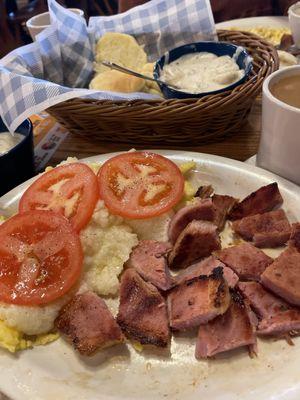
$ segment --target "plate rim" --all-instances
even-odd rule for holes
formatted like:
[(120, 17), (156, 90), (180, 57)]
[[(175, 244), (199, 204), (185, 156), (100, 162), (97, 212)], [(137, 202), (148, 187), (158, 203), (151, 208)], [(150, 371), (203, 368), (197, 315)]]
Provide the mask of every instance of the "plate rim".
[(241, 24), (241, 29), (244, 25), (245, 28), (248, 24), (255, 24), (255, 26), (266, 24), (270, 25), (275, 22), (278, 24), (276, 27), (282, 26), (283, 27), (289, 27), (288, 17), (286, 16), (275, 16), (270, 15), (268, 16), (258, 16), (254, 17), (238, 18), (216, 23), (216, 28), (219, 29), (225, 29), (235, 24)]

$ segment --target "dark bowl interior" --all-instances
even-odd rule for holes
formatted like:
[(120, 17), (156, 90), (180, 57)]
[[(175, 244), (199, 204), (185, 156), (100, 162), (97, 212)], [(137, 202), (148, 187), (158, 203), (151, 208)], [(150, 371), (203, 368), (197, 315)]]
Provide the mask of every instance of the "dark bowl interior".
[(240, 69), (245, 69), (245, 74), (241, 79), (234, 83), (219, 90), (209, 92), (205, 92), (195, 94), (173, 89), (164, 84), (159, 84), (161, 90), (165, 98), (177, 98), (181, 99), (186, 98), (199, 98), (207, 95), (211, 95), (223, 92), (229, 90), (231, 90), (244, 82), (249, 75), (253, 67), (252, 65), (251, 58), (247, 52), (243, 47), (238, 46), (225, 42), (198, 42), (184, 45), (171, 50), (162, 56), (156, 63), (154, 69), (154, 77), (159, 79), (164, 66), (176, 60), (184, 55), (192, 53), (205, 52), (213, 53), (219, 56), (229, 55), (231, 58), (235, 55), (237, 63)]
[[(0, 169), (1, 173), (0, 184), (0, 196), (4, 194), (16, 186), (33, 176), (35, 172), (34, 165), (33, 136), (32, 125), (29, 119), (26, 119), (16, 130), (16, 132), (24, 136), (24, 139), (9, 151), (6, 153), (0, 156)], [(8, 130), (0, 117), (0, 134), (8, 131)]]

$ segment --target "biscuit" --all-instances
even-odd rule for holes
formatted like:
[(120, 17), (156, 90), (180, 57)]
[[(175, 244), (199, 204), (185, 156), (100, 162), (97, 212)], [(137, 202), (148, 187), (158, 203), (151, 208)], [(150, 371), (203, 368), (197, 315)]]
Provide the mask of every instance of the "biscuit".
[(285, 51), (279, 50), (277, 50), (279, 58), (280, 63), (280, 67), (281, 69), (289, 66), (296, 65), (298, 64), (297, 58), (291, 54)]
[[(153, 78), (153, 71), (155, 63), (147, 63), (142, 67), (141, 72), (141, 73), (145, 75)], [(150, 81), (146, 81), (145, 85), (148, 93), (153, 93), (149, 91), (152, 90), (153, 90), (160, 93), (158, 94), (161, 95), (160, 89), (156, 82)]]
[(108, 32), (103, 35), (100, 39), (96, 45), (96, 52), (95, 59), (98, 65), (96, 66), (97, 72), (103, 72), (108, 70), (108, 68), (102, 65), (102, 61), (108, 61), (113, 62), (127, 68), (132, 69), (136, 71), (140, 71), (143, 66), (147, 63), (147, 56), (143, 49), (138, 44), (134, 37), (130, 36), (130, 35), (112, 32)]
[(99, 74), (94, 77), (90, 83), (89, 88), (91, 89), (107, 91), (111, 91), (127, 93), (136, 92), (142, 91), (145, 85), (145, 80), (134, 76), (128, 75), (118, 71), (114, 70), (108, 70)]

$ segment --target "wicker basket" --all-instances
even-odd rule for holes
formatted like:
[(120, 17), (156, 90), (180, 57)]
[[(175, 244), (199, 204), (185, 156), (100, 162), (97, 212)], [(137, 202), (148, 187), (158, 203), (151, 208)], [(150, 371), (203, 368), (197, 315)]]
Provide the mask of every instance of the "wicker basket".
[(183, 145), (202, 144), (223, 137), (231, 132), (237, 131), (247, 116), (256, 97), (261, 91), (262, 84), (265, 78), (278, 68), (278, 57), (275, 48), (266, 41), (253, 34), (245, 32), (220, 30), (218, 36), (220, 41), (227, 41), (245, 47), (253, 58), (253, 72), (248, 80), (233, 90), (199, 99), (174, 100), (138, 100), (129, 102), (125, 101), (104, 101), (76, 98), (58, 104), (49, 108), (48, 112), (70, 131), (75, 134), (83, 135), (88, 139), (104, 142), (117, 142), (135, 144), (138, 139), (139, 144), (152, 145), (166, 144), (171, 145)]

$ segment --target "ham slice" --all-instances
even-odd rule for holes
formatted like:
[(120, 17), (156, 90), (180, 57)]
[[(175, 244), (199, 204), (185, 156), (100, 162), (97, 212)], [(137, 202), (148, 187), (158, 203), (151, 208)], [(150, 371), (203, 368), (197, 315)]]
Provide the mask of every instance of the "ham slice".
[(124, 342), (124, 337), (120, 328), (107, 307), (103, 299), (102, 299), (92, 292), (85, 292), (85, 293), (77, 295), (68, 303), (63, 307), (55, 321), (55, 325), (58, 330), (66, 336), (73, 346), (80, 354), (90, 356), (100, 349)]
[(174, 277), (174, 285), (178, 285), (186, 281), (200, 276), (201, 275), (210, 275), (216, 267), (222, 267), (224, 277), (227, 282), (228, 286), (231, 288), (235, 287), (239, 279), (237, 275), (229, 268), (224, 265), (221, 261), (217, 260), (214, 256), (211, 256), (197, 263), (190, 266), (180, 273)]
[(237, 292), (233, 292), (232, 295), (232, 299), (230, 307), (224, 314), (219, 316), (205, 325), (200, 325), (196, 345), (195, 355), (197, 359), (212, 357), (217, 354), (245, 346), (256, 346), (256, 340), (255, 329), (252, 324), (249, 315), (250, 311), (248, 306)]
[(262, 187), (248, 196), (239, 203), (234, 206), (231, 211), (229, 217), (233, 220), (240, 219), (252, 215), (261, 214), (272, 210), (283, 203), (283, 200), (279, 190), (276, 182), (275, 182), (266, 186)]
[(152, 240), (143, 240), (134, 248), (130, 255), (130, 257), (126, 264), (129, 267), (135, 268), (142, 278), (150, 282), (159, 289), (164, 291), (170, 289), (173, 283), (167, 264), (167, 254), (172, 247), (169, 243), (159, 242)]
[(292, 231), (290, 239), (290, 241), (289, 245), (292, 246), (293, 246), (298, 249), (299, 252), (300, 250), (300, 223), (294, 223), (292, 226)]
[(264, 271), (261, 277), (262, 284), (271, 291), (284, 299), (289, 303), (300, 306), (300, 253), (296, 247), (290, 246)]
[(224, 313), (228, 309), (230, 302), (230, 298), (229, 289), (227, 284), (223, 277), (222, 268), (216, 268), (210, 276), (202, 275), (185, 282), (174, 288), (170, 293), (168, 297), (168, 308), (171, 328), (178, 330), (184, 330), (204, 324), (211, 320), (217, 316)]
[(215, 209), (211, 199), (205, 198), (207, 199), (198, 199), (191, 205), (186, 206), (182, 208), (175, 214), (170, 223), (168, 231), (169, 241), (174, 244), (182, 231), (183, 231), (188, 224), (194, 220), (200, 220), (213, 221), (215, 217)]
[(238, 285), (243, 295), (249, 302), (251, 307), (258, 317), (259, 321), (257, 328), (257, 334), (264, 336), (278, 336), (283, 335), (292, 331), (296, 331), (300, 330), (300, 310), (290, 305), (283, 300), (277, 297), (265, 289), (264, 289), (262, 285), (256, 282), (240, 282)]
[(210, 185), (206, 185), (208, 186), (200, 186), (197, 190), (194, 196), (194, 197), (198, 197), (204, 199), (204, 198), (208, 198), (213, 194), (214, 190), (212, 186)]
[(212, 252), (221, 248), (220, 238), (218, 234), (216, 225), (206, 221), (198, 221), (194, 220), (188, 224), (178, 237), (173, 249), (169, 254), (169, 267), (178, 269), (187, 267), (194, 262), (202, 258), (209, 256)]
[(215, 256), (226, 265), (232, 269), (238, 276), (241, 280), (254, 280), (259, 281), (261, 274), (265, 271), (266, 267), (272, 263), (273, 259), (265, 254), (264, 252), (249, 243), (244, 243), (223, 249), (214, 253)]
[(288, 240), (291, 234), (291, 227), (284, 211), (282, 210), (276, 210), (278, 211), (273, 211), (262, 214), (246, 217), (240, 220), (233, 222), (232, 226), (233, 230), (246, 240), (252, 240), (254, 245), (258, 247), (277, 247), (285, 244)]
[(237, 202), (237, 200), (231, 196), (214, 194), (212, 198), (212, 201), (215, 208), (215, 217), (213, 221), (218, 227), (219, 231), (222, 231), (224, 227), (227, 217), (233, 207)]
[(120, 286), (120, 302), (117, 320), (126, 336), (143, 344), (149, 344), (164, 347), (168, 345), (170, 337), (167, 310), (166, 304), (164, 299), (155, 286), (150, 283), (144, 281), (140, 276), (133, 268), (129, 268), (122, 274)]

